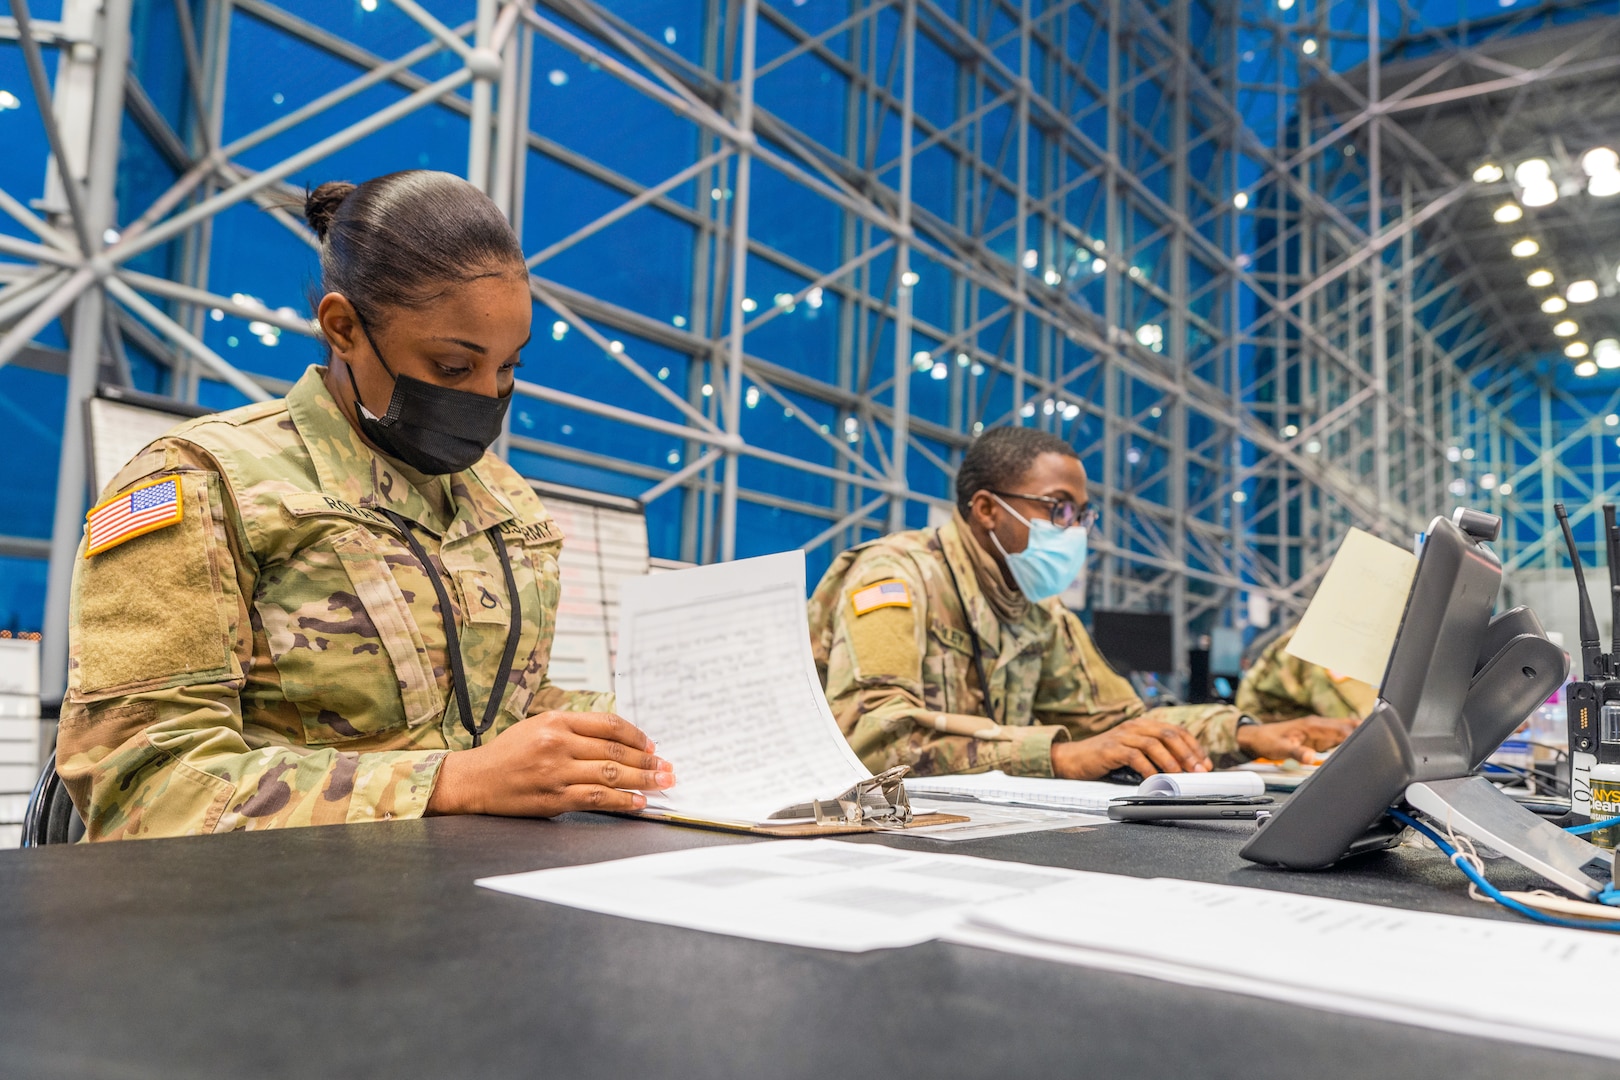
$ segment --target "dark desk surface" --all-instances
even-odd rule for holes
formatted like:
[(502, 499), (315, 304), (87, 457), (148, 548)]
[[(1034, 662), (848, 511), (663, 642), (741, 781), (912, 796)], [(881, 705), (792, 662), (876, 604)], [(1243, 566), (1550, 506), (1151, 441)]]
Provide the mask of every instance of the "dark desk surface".
[[(715, 1077), (1087, 1077), (1239, 1078), (1616, 1076), (1616, 1064), (943, 944), (855, 955), (799, 949), (605, 917), (475, 888), (476, 877), (710, 844), (752, 842), (740, 836), (578, 814), (552, 822), (450, 819), (0, 852), (0, 1075), (7, 1077), (603, 1077), (675, 1080)], [(858, 840), (1144, 876), (1174, 876), (1494, 917), (1467, 897), (1460, 876), (1433, 852), (1387, 852), (1331, 873), (1306, 875), (1251, 867), (1236, 856), (1248, 825), (1205, 824), (1173, 827), (1115, 825), (1078, 833), (1042, 833), (949, 845), (912, 838)], [(1492, 867), (1504, 886), (1525, 884), (1505, 867)], [(1502, 979), (1513, 978), (1511, 957), (1502, 957)]]

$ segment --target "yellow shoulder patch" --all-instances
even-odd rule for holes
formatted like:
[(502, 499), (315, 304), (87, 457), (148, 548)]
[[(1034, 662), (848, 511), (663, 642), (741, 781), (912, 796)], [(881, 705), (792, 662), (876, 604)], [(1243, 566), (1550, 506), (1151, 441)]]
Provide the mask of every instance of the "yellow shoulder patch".
[(913, 605), (908, 585), (900, 579), (891, 578), (865, 586), (851, 594), (851, 601), (855, 615), (860, 616), (882, 608), (893, 607), (909, 608)]
[(179, 523), (183, 515), (181, 485), (179, 476), (171, 475), (139, 485), (103, 502), (90, 510), (86, 516), (85, 558), (100, 554), (136, 537)]

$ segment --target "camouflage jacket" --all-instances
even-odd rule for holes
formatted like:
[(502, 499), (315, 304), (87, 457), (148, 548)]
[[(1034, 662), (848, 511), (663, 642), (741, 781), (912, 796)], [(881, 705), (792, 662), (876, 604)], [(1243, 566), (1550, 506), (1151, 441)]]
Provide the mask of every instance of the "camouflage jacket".
[(1313, 715), (1334, 718), (1367, 718), (1377, 701), (1377, 689), (1359, 680), (1334, 674), (1327, 669), (1292, 656), (1286, 650), (1294, 632), (1291, 628), (1268, 645), (1243, 676), (1235, 700), (1236, 708), (1264, 722), (1280, 722)]
[[(93, 840), (413, 817), (423, 813), (445, 751), (469, 747), (449, 680), (445, 632), (432, 583), (383, 508), (403, 516), (442, 575), (458, 625), (475, 721), (496, 689), (502, 703), (488, 738), (535, 711), (611, 709), (611, 696), (561, 691), (546, 676), (559, 591), (560, 533), (527, 483), (492, 454), (453, 476), (407, 478), (401, 467), (364, 446), (312, 367), (284, 398), (188, 422), (144, 450), (111, 482), (101, 502), (172, 477), (181, 495), (178, 521), (77, 560), (72, 592), (69, 686), (59, 728), (57, 764)], [(490, 530), (502, 536), (511, 561), (522, 620), (517, 653), (506, 686), (492, 688), (509, 629), (511, 603)]]
[[(1055, 599), (1029, 605), (1025, 618), (1010, 626), (999, 621), (979, 587), (966, 544), (976, 543), (958, 518), (943, 527), (895, 534), (847, 551), (834, 561), (809, 600), (809, 621), (814, 654), (830, 706), (855, 751), (873, 772), (904, 763), (920, 774), (961, 773), (997, 769), (1016, 774), (1052, 776), (1051, 742), (1094, 735), (1149, 712), (1128, 682), (1105, 663), (1078, 618)], [(1236, 745), (1237, 712), (1227, 705), (1156, 708), (1151, 715), (1188, 728), (1220, 765), (1244, 760)], [(980, 642), (990, 692), (988, 703), (975, 671), (968, 613)], [(904, 593), (890, 584), (889, 600), (865, 590), (895, 581), (904, 586)]]

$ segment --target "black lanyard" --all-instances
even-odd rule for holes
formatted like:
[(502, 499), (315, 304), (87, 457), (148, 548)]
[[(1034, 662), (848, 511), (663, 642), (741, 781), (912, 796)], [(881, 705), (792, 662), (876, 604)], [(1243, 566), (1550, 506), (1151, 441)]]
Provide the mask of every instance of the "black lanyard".
[(461, 724), (470, 733), (473, 747), (481, 746), (481, 735), (492, 727), (509, 678), (521, 631), (521, 614), (520, 601), (508, 551), (497, 529), (489, 529), (489, 535), (502, 567), (511, 608), (508, 635), (498, 671), (487, 700), (483, 718), (477, 726), (473, 723), (470, 696), (454, 611), (441, 576), (413, 533), (407, 520), (391, 510), (381, 509), (383, 513), (396, 525), (431, 583), (438, 599), (446, 640), (447, 655)]
[(990, 719), (999, 724), (983, 662), (981, 643), (973, 624), (973, 616), (966, 603), (954, 570), (944, 546), (940, 531), (936, 529), (936, 540), (940, 546), (941, 554), (944, 561), (968, 629), (975, 668), (980, 684), (984, 704)]

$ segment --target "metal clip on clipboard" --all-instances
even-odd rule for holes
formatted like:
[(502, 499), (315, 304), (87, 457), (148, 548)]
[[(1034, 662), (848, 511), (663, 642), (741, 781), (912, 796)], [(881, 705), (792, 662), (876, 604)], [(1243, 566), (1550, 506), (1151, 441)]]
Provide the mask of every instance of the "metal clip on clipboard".
[(909, 771), (909, 766), (900, 765), (859, 782), (832, 799), (812, 801), (816, 825), (821, 826), (840, 826), (863, 825), (894, 827), (908, 825), (912, 820), (913, 814), (902, 779)]

